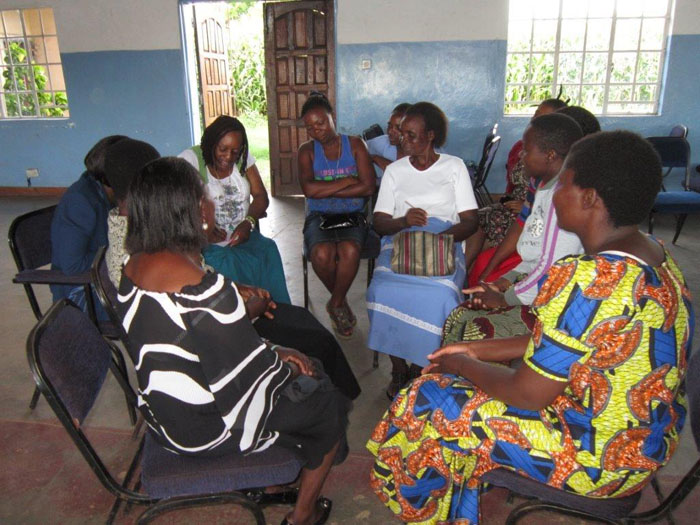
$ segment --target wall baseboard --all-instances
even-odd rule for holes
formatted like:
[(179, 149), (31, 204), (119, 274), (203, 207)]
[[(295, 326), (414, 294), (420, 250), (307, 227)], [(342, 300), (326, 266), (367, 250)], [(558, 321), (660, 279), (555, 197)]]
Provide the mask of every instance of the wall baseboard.
[(61, 197), (67, 188), (65, 187), (12, 187), (0, 186), (0, 197), (16, 197), (20, 196), (27, 197)]

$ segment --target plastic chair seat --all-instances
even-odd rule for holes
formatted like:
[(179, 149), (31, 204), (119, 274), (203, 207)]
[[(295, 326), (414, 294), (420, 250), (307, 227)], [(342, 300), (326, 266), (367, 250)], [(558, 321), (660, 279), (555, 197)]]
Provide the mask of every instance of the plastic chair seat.
[(192, 457), (173, 453), (162, 447), (148, 432), (145, 439), (141, 465), (142, 471), (141, 478), (142, 486), (149, 495), (159, 499), (191, 495), (196, 495), (284, 484), (295, 480), (304, 463), (291, 450), (278, 446), (273, 446), (261, 452), (247, 455), (237, 454), (228, 454), (217, 457)]
[(659, 213), (680, 214), (696, 213), (700, 212), (700, 193), (692, 191), (668, 191), (666, 192), (660, 192), (657, 197), (652, 210)]

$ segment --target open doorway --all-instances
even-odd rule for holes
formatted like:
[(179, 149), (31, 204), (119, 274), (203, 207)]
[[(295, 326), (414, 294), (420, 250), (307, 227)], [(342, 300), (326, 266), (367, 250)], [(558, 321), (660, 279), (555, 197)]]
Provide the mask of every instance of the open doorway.
[(267, 190), (271, 190), (270, 162), (264, 58), (264, 32), (263, 3), (253, 0), (185, 3), (181, 6), (186, 50), (194, 141), (198, 142), (204, 128), (218, 116), (224, 114), (235, 116), (244, 124), (248, 137), (250, 150), (256, 160), (256, 164)]
[(272, 196), (300, 195), (301, 191), (298, 183), (296, 153), (300, 144), (308, 139), (300, 118), (301, 108), (311, 91), (322, 91), (335, 107), (335, 30), (333, 0), (300, 0), (276, 1), (234, 0), (217, 2), (190, 0), (181, 4), (193, 128), (194, 141), (198, 142), (205, 126), (220, 114), (236, 115), (246, 126), (250, 148), (267, 189)]

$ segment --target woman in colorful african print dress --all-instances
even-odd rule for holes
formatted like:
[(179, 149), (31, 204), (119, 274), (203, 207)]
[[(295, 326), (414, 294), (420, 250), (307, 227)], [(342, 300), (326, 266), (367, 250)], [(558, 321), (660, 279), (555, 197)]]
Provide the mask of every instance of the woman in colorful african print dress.
[[(372, 488), (401, 521), (413, 523), (478, 523), (480, 478), (494, 468), (506, 468), (557, 488), (591, 497), (621, 497), (642, 489), (653, 472), (671, 459), (687, 412), (681, 388), (693, 325), (692, 301), (679, 269), (662, 246), (639, 231), (636, 225), (646, 217), (661, 183), (661, 165), (651, 146), (636, 134), (622, 131), (591, 135), (574, 145), (561, 172), (561, 185), (553, 198), (561, 227), (580, 235), (586, 254), (559, 260), (542, 281), (533, 309), (537, 319), (533, 335), (452, 344), (431, 354), (423, 375), (400, 393), (373, 433), (367, 447), (377, 457), (371, 476)], [(490, 363), (524, 357), (524, 362), (517, 370)]]

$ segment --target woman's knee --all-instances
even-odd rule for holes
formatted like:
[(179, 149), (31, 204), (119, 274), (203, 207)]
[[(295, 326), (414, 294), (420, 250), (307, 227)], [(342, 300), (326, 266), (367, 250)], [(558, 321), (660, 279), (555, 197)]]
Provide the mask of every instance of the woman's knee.
[(357, 242), (353, 241), (342, 241), (337, 244), (337, 251), (339, 259), (344, 260), (354, 260), (359, 261), (360, 257), (360, 246)]
[(310, 258), (314, 266), (326, 267), (335, 264), (336, 250), (334, 243), (320, 243), (313, 246)]

